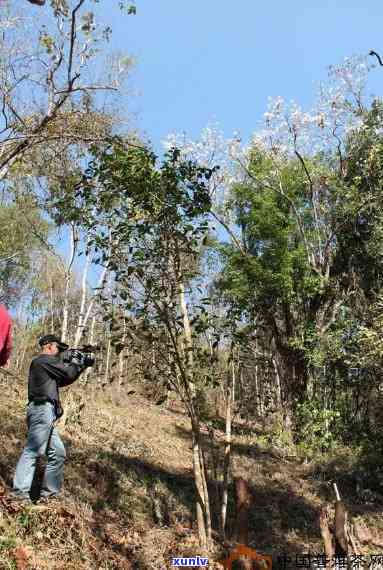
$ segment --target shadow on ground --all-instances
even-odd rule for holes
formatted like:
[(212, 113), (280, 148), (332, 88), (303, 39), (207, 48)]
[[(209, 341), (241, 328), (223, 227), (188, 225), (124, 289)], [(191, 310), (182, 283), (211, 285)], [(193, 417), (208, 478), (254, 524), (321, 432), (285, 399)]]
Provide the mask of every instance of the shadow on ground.
[(381, 455), (367, 450), (356, 456), (350, 453), (344, 454), (339, 454), (335, 457), (322, 462), (315, 462), (307, 471), (305, 479), (315, 485), (317, 494), (326, 502), (333, 502), (334, 496), (333, 483), (336, 483), (342, 497), (351, 515), (357, 515), (383, 513), (383, 460)]
[[(78, 549), (79, 557), (85, 549), (94, 567), (104, 568), (104, 560), (111, 560), (110, 568), (147, 570), (161, 567), (173, 555), (183, 555), (186, 551), (184, 538), (195, 534), (194, 481), (190, 470), (173, 471), (157, 463), (161, 459), (141, 432), (134, 443), (129, 431), (117, 437), (113, 432), (111, 423), (109, 432), (95, 416), (92, 435), (88, 437), (79, 424), (66, 431), (63, 438), (68, 452), (68, 460), (66, 465), (64, 491), (82, 522), (73, 531), (73, 543)], [(339, 457), (331, 463), (305, 467), (273, 457), (255, 445), (233, 442), (233, 453), (236, 468), (241, 463), (239, 473), (247, 479), (252, 497), (249, 521), (249, 545), (259, 551), (273, 556), (274, 568), (283, 568), (277, 556), (291, 556), (295, 568), (295, 554), (306, 554), (309, 549), (322, 552), (318, 520), (320, 503), (334, 500), (329, 481), (337, 481), (351, 514), (361, 509), (383, 510), (380, 503), (369, 505), (356, 504), (357, 484), (371, 485), (371, 492), (378, 493), (378, 474), (376, 461), (369, 464), (366, 457), (361, 457), (352, 465)], [(26, 432), (25, 419), (16, 405), (2, 408), (0, 423), (0, 475), (7, 484), (11, 485), (15, 465), (24, 444)], [(190, 439), (190, 430), (172, 425), (167, 436), (171, 447), (173, 442), (187, 441), (176, 454), (187, 450)], [(235, 537), (236, 523), (233, 485), (229, 489), (228, 520), (228, 537)], [(207, 454), (212, 450), (209, 436), (203, 435)], [(214, 491), (220, 486), (214, 481), (208, 481), (214, 502)], [(312, 491), (309, 497), (303, 489), (303, 483)], [(158, 416), (148, 417), (148, 421), (159, 421)], [(218, 517), (214, 516), (215, 531), (218, 526)], [(188, 545), (190, 553), (198, 547)], [(84, 424), (90, 421), (90, 417), (84, 417)], [(152, 565), (157, 556), (158, 566)], [(183, 539), (177, 534), (180, 527)], [(321, 500), (313, 501), (314, 494)], [(146, 538), (156, 536), (156, 531), (161, 538)]]

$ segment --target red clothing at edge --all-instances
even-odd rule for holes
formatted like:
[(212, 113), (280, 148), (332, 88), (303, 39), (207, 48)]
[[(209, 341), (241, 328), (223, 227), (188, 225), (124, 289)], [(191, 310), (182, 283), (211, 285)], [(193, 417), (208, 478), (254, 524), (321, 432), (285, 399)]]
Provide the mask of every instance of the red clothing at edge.
[(12, 322), (10, 317), (7, 311), (3, 305), (0, 305), (0, 366), (4, 366), (7, 362), (10, 356), (12, 348)]

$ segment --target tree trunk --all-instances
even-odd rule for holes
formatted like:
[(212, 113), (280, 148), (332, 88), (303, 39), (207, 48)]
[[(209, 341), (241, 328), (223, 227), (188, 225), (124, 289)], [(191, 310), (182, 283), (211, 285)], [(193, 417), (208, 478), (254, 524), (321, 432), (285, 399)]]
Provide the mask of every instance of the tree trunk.
[(188, 366), (188, 371), (189, 381), (192, 382), (192, 374), (191, 374), (193, 362), (193, 353), (192, 355), (193, 347), (192, 334), (186, 301), (185, 298), (185, 290), (183, 282), (179, 282), (179, 296), (180, 308), (183, 320), (184, 334), (185, 352), (185, 356), (186, 362)]
[(200, 546), (205, 553), (208, 552), (208, 546), (207, 531), (205, 521), (206, 515), (206, 511), (204, 499), (204, 492), (200, 459), (199, 427), (194, 425), (192, 421), (192, 438), (193, 460), (193, 470), (195, 486), (197, 495), (196, 502), (196, 511), (199, 540)]
[[(76, 335), (76, 339), (78, 343), (80, 342), (84, 331), (86, 327), (94, 305), (96, 297), (96, 294), (94, 294), (90, 301), (81, 321), (81, 325), (79, 324), (77, 328)], [(107, 280), (108, 274), (108, 269), (109, 268), (105, 267), (102, 272), (97, 285), (96, 290), (100, 292), (102, 291), (104, 287)], [(84, 274), (83, 276), (83, 287), (85, 287), (85, 297), (86, 295), (86, 285), (84, 285)], [(85, 303), (83, 309), (85, 312)], [(90, 343), (91, 344), (93, 343), (93, 339)]]
[(70, 258), (67, 269), (66, 269), (64, 278), (65, 282), (65, 292), (64, 297), (63, 316), (61, 338), (64, 343), (67, 339), (68, 329), (69, 305), (69, 300), (70, 286), (72, 274), (72, 268), (76, 251), (77, 240), (76, 235), (76, 229), (74, 224), (71, 224), (70, 254)]
[(27, 348), (27, 343), (24, 341), (22, 344), (22, 349), (20, 353), (18, 353), (17, 359), (15, 367), (18, 372), (21, 371), (22, 371), (24, 361)]
[[(236, 522), (236, 538), (238, 543), (243, 545), (248, 546), (249, 517), (251, 504), (251, 496), (247, 482), (243, 478), (239, 478), (235, 481), (236, 501), (236, 509), (237, 513)], [(252, 561), (248, 559), (240, 559), (240, 567), (244, 570), (252, 570)]]
[(104, 376), (103, 385), (107, 385), (109, 382), (110, 361), (111, 346), (111, 342), (110, 335), (108, 335), (107, 347), (106, 352), (106, 358)]
[(262, 413), (262, 406), (261, 408), (262, 401), (260, 396), (259, 377), (259, 372), (258, 361), (255, 366), (255, 373), (254, 377), (255, 383), (256, 403), (256, 412), (258, 416)]
[(125, 344), (126, 336), (126, 320), (124, 316), (123, 318), (123, 330), (122, 343), (124, 346), (121, 351), (119, 355), (119, 361), (118, 382), (118, 388), (119, 392), (120, 392), (123, 382), (125, 363), (125, 357), (124, 359), (126, 352)]
[(205, 522), (207, 539), (208, 549), (210, 549), (210, 547), (212, 536), (211, 513), (210, 506), (210, 499), (208, 487), (208, 478), (205, 459), (204, 455), (204, 451), (201, 442), (199, 448), (200, 462), (202, 478), (203, 490), (204, 494), (205, 516)]
[(285, 429), (290, 430), (294, 424), (294, 420), (296, 416), (297, 406), (306, 401), (307, 397), (308, 376), (309, 374), (307, 363), (301, 351), (292, 349), (292, 350), (284, 349), (282, 352), (278, 351), (275, 356), (275, 361), (278, 372), (281, 385), (282, 407), (284, 418)]
[[(220, 521), (221, 525), (221, 537), (224, 542), (225, 538), (225, 531), (227, 515), (228, 493), (229, 476), (231, 452), (231, 437), (232, 415), (232, 391), (228, 385), (227, 389), (226, 400), (226, 417), (225, 440), (224, 460), (223, 469), (223, 483), (222, 492), (221, 513), (221, 517)], [(232, 362), (232, 366), (233, 384), (235, 381), (234, 362)]]
[(195, 387), (193, 379), (193, 343), (192, 334), (185, 296), (185, 291), (183, 282), (179, 280), (179, 301), (180, 309), (183, 321), (184, 333), (184, 359), (185, 365), (184, 372), (188, 402), (188, 408), (192, 425), (193, 463), (193, 467), (195, 483), (197, 494), (197, 521), (200, 545), (205, 552), (209, 552), (211, 537), (211, 522), (210, 503), (206, 477), (205, 463), (200, 438), (200, 432), (199, 421), (197, 415), (196, 396)]
[(332, 534), (330, 530), (330, 526), (329, 515), (327, 511), (324, 509), (320, 512), (319, 523), (321, 534), (324, 544), (325, 553), (328, 559), (331, 560), (333, 559), (335, 552), (333, 543)]
[(75, 334), (74, 346), (78, 347), (80, 343), (86, 323), (85, 322), (85, 308), (87, 293), (87, 277), (90, 260), (89, 253), (86, 257), (86, 259), (83, 271), (81, 286), (81, 301), (77, 327)]
[(52, 335), (55, 331), (54, 332), (55, 327), (54, 318), (54, 306), (53, 287), (53, 280), (51, 275), (50, 280), (50, 302), (51, 322), (51, 331)]
[(281, 381), (277, 363), (275, 358), (272, 359), (275, 373), (276, 387), (276, 395), (277, 393), (276, 401), (277, 407), (279, 411), (282, 409), (282, 396)]

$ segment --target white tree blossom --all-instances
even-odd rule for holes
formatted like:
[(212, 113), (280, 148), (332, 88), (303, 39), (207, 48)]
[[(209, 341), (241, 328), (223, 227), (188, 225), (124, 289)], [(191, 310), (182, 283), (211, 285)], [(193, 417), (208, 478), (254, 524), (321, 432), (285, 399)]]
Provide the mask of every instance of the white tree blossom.
[(288, 161), (295, 158), (300, 162), (305, 171), (314, 201), (315, 197), (314, 182), (307, 165), (307, 159), (323, 154), (330, 155), (338, 158), (340, 170), (343, 166), (344, 146), (351, 131), (362, 128), (363, 115), (366, 108), (366, 88), (369, 71), (375, 66), (367, 62), (367, 56), (353, 56), (344, 60), (341, 64), (329, 67), (327, 81), (320, 84), (316, 101), (312, 109), (307, 111), (294, 101), (287, 102), (281, 97), (269, 98), (267, 110), (259, 127), (252, 136), (249, 142), (243, 142), (239, 134), (235, 132), (231, 138), (226, 138), (217, 124), (207, 126), (195, 141), (184, 134), (170, 133), (163, 142), (165, 149), (175, 147), (180, 150), (182, 158), (195, 160), (201, 165), (209, 167), (219, 166), (219, 170), (212, 176), (210, 189), (214, 202), (213, 213), (238, 246), (238, 228), (235, 227), (233, 214), (227, 206), (231, 188), (242, 181), (251, 179), (259, 188), (269, 184), (269, 180), (259, 181), (259, 185), (249, 170), (251, 151), (260, 150), (272, 158), (276, 173)]

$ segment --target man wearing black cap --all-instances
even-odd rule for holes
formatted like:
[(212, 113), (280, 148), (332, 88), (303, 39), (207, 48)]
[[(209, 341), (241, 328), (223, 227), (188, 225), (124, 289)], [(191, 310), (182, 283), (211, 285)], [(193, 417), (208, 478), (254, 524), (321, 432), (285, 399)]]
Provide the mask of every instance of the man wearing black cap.
[(28, 429), (27, 442), (16, 467), (13, 485), (13, 493), (15, 497), (26, 503), (30, 502), (30, 490), (34, 476), (37, 457), (47, 454), (47, 463), (41, 491), (41, 498), (45, 500), (58, 495), (61, 489), (63, 478), (63, 467), (66, 455), (64, 446), (59, 434), (53, 424), (62, 414), (59, 395), (59, 388), (73, 383), (85, 369), (81, 353), (74, 351), (70, 363), (64, 364), (58, 354), (69, 347), (54, 335), (46, 335), (40, 338), (39, 343), (42, 350), (40, 355), (33, 359), (29, 370), (27, 421)]

